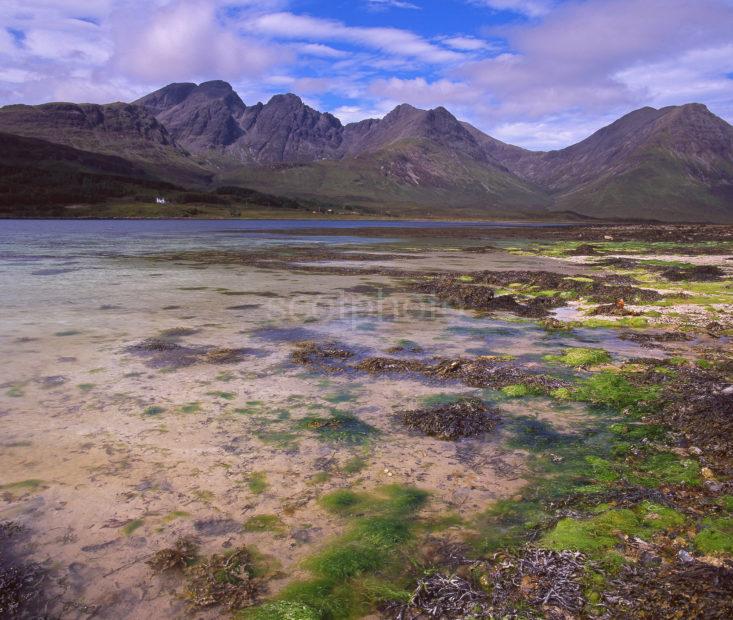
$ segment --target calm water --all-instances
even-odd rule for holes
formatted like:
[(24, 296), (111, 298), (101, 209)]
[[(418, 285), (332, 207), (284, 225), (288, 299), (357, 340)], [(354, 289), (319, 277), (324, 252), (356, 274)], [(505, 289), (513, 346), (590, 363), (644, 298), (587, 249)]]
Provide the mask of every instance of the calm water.
[[(187, 249), (246, 249), (264, 245), (308, 243), (313, 244), (378, 243), (380, 239), (359, 237), (357, 231), (362, 227), (385, 228), (385, 237), (380, 241), (390, 241), (389, 228), (436, 228), (478, 226), (499, 228), (512, 226), (543, 227), (549, 224), (518, 224), (509, 222), (473, 223), (430, 221), (301, 220), (12, 220), (0, 220), (0, 260), (14, 259), (37, 260), (46, 258), (94, 255), (144, 254), (154, 252)], [(357, 234), (318, 236), (309, 235), (300, 237), (295, 234), (280, 234), (267, 232), (274, 229), (294, 231), (315, 228), (346, 229)]]

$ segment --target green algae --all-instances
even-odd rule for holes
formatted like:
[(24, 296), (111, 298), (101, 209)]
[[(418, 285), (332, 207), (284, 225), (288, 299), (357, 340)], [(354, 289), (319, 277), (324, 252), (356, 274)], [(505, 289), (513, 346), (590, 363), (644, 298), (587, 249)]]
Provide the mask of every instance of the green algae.
[(617, 436), (622, 437), (626, 440), (642, 441), (646, 439), (653, 441), (661, 441), (665, 439), (668, 434), (667, 430), (658, 424), (650, 424), (633, 422), (625, 423), (618, 423), (610, 424), (609, 430)]
[(718, 498), (717, 503), (725, 512), (733, 513), (733, 495), (725, 495)]
[(378, 433), (377, 429), (361, 420), (356, 416), (334, 409), (330, 417), (307, 416), (298, 421), (296, 425), (296, 429), (313, 431), (321, 441), (337, 443), (344, 443), (350, 445), (361, 445)]
[(251, 517), (245, 521), (243, 528), (245, 532), (253, 533), (262, 532), (271, 532), (282, 533), (286, 526), (278, 516), (270, 514), (259, 514)]
[(633, 384), (620, 373), (613, 371), (602, 371), (583, 380), (571, 396), (576, 400), (597, 404), (602, 404), (621, 409), (655, 401), (658, 394), (658, 387), (641, 387)]
[(347, 529), (345, 533), (305, 560), (302, 565), (311, 573), (312, 578), (290, 584), (280, 594), (277, 599), (252, 610), (242, 612), (241, 618), (272, 618), (277, 611), (295, 609), (296, 618), (316, 618), (327, 620), (356, 618), (365, 614), (381, 600), (391, 600), (398, 596), (404, 598), (408, 593), (397, 586), (405, 580), (404, 561), (400, 552), (413, 542), (417, 530), (416, 517), (428, 498), (428, 493), (415, 488), (393, 485), (380, 488), (371, 493), (358, 493), (344, 489), (322, 496), (318, 502), (324, 509), (347, 520)]
[(143, 415), (148, 416), (157, 416), (165, 412), (166, 410), (164, 407), (152, 405), (154, 406), (149, 406), (143, 410)]
[(733, 517), (712, 517), (703, 520), (702, 529), (694, 538), (694, 543), (697, 549), (703, 553), (711, 555), (728, 554), (733, 553)]
[(592, 328), (626, 328), (639, 329), (649, 327), (649, 321), (646, 317), (640, 316), (633, 316), (631, 317), (621, 317), (616, 319), (591, 318), (576, 322), (579, 327)]
[(345, 390), (335, 392), (324, 396), (322, 399), (332, 404), (340, 404), (348, 402), (354, 402), (357, 398), (352, 392)]
[(28, 492), (34, 492), (40, 490), (44, 487), (44, 481), (37, 479), (28, 479), (0, 485), (0, 492), (7, 493), (13, 496), (22, 495)]
[(606, 510), (588, 519), (563, 518), (538, 541), (539, 546), (556, 551), (573, 550), (592, 555), (596, 555), (612, 548), (619, 542), (619, 535), (624, 535), (647, 539), (659, 532), (682, 527), (685, 523), (685, 516), (673, 509), (644, 501), (632, 509), (628, 508)]
[(536, 387), (525, 384), (513, 384), (503, 387), (500, 391), (506, 396), (510, 398), (518, 398), (530, 396), (539, 396), (543, 394), (542, 390)]
[(512, 435), (507, 443), (509, 447), (535, 451), (547, 450), (551, 449), (555, 450), (564, 446), (577, 445), (578, 441), (577, 436), (560, 432), (549, 422), (528, 416), (516, 416), (508, 423)]
[(298, 443), (298, 436), (294, 433), (286, 431), (259, 431), (254, 434), (262, 442), (276, 447), (279, 449), (289, 449), (297, 447)]
[(292, 601), (277, 601), (266, 603), (256, 608), (239, 612), (236, 617), (240, 620), (321, 620), (322, 616), (317, 611), (305, 604)]
[(308, 484), (315, 485), (323, 484), (332, 478), (332, 474), (327, 471), (319, 471), (311, 476), (308, 480)]
[(138, 529), (144, 525), (144, 519), (136, 519), (131, 521), (122, 527), (122, 533), (126, 536), (130, 536)]
[(174, 510), (165, 515), (162, 519), (163, 524), (168, 524), (172, 523), (177, 520), (182, 518), (186, 518), (190, 516), (190, 513), (180, 510)]
[(346, 461), (341, 468), (341, 471), (345, 474), (349, 475), (353, 475), (358, 473), (365, 469), (367, 465), (367, 461), (363, 458), (359, 456), (355, 456)]
[(179, 410), (181, 413), (190, 414), (197, 413), (201, 411), (201, 406), (199, 402), (192, 402), (187, 404), (179, 406)]
[(236, 399), (236, 394), (232, 392), (222, 391), (208, 391), (207, 395), (229, 401)]
[(249, 490), (253, 493), (258, 495), (263, 493), (268, 487), (268, 485), (265, 472), (252, 472), (247, 479), (247, 483)]
[(501, 549), (520, 547), (525, 542), (530, 531), (543, 523), (549, 516), (542, 506), (541, 502), (527, 498), (521, 500), (500, 500), (496, 502), (488, 509), (476, 517), (475, 524), (479, 534), (475, 543), (478, 551), (482, 554), (492, 553)]
[(579, 347), (581, 348), (569, 348), (559, 355), (546, 355), (542, 358), (548, 361), (555, 362), (577, 368), (582, 368), (601, 364), (608, 363), (612, 360), (610, 353), (603, 349)]
[(634, 471), (629, 473), (627, 477), (632, 482), (646, 486), (655, 487), (665, 484), (678, 484), (690, 486), (699, 486), (702, 481), (699, 462), (688, 459), (683, 459), (671, 452), (660, 452), (649, 455), (641, 461), (634, 464)]

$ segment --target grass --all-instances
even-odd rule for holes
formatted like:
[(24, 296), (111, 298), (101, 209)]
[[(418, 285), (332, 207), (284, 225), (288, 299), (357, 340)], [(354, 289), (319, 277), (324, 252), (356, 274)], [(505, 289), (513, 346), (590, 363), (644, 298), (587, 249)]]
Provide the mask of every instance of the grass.
[(199, 402), (194, 402), (179, 406), (179, 412), (187, 414), (197, 413), (201, 411), (201, 406)]

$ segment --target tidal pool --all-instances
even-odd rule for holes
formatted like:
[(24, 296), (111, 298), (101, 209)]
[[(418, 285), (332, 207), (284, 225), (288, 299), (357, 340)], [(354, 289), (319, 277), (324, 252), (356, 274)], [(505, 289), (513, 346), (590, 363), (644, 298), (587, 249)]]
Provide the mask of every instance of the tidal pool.
[[(297, 341), (338, 342), (354, 350), (357, 359), (390, 354), (417, 360), (509, 355), (529, 368), (563, 377), (582, 375), (586, 371), (553, 365), (544, 357), (570, 347), (598, 347), (609, 352), (614, 362), (665, 355), (659, 348), (641, 347), (610, 329), (547, 331), (531, 320), (454, 309), (402, 286), (400, 277), (358, 270), (376, 266), (408, 272), (522, 269), (579, 273), (583, 268), (541, 257), (456, 252), (450, 243), (392, 237), (386, 222), (384, 239), (358, 236), (359, 223), (350, 224), (349, 234), (322, 237), (291, 234), (306, 222), (276, 222), (290, 234), (268, 233), (274, 222), (0, 222), (0, 285), (3, 297), (0, 319), (0, 489), (0, 519), (19, 523), (29, 531), (29, 556), (49, 570), (43, 598), (52, 615), (73, 618), (185, 618), (192, 614), (179, 579), (153, 576), (146, 560), (184, 535), (197, 538), (202, 556), (247, 544), (277, 564), (262, 600), (309, 576), (307, 559), (345, 532), (345, 522), (318, 501), (339, 488), (369, 493), (386, 485), (414, 486), (428, 493), (420, 518), (444, 524), (434, 529), (459, 538), (464, 525), (498, 501), (517, 497), (536, 471), (531, 442), (517, 441), (518, 430), (531, 419), (559, 436), (578, 437), (598, 423), (598, 414), (582, 403), (557, 401), (543, 396), (515, 399), (498, 390), (473, 388), (458, 381), (437, 381), (415, 374), (374, 375), (359, 371), (326, 372), (294, 363), (290, 356)], [(451, 442), (417, 434), (400, 425), (398, 412), (461, 396), (479, 396), (497, 410), (503, 422), (488, 435)], [(259, 253), (257, 264), (169, 258), (187, 251)], [(374, 253), (376, 261), (310, 260), (320, 248), (331, 253)], [(307, 247), (309, 259), (284, 265), (277, 255)], [(195, 609), (197, 618), (221, 617), (220, 607)], [(350, 267), (349, 273), (300, 269), (301, 266)]]

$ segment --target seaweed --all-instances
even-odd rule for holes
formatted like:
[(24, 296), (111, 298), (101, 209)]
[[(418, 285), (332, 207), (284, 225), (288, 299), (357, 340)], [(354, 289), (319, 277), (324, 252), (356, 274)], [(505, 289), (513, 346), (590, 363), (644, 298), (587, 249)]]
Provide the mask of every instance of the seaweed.
[(200, 561), (187, 569), (187, 581), (185, 589), (185, 597), (193, 608), (205, 608), (220, 605), (231, 611), (240, 609), (254, 604), (264, 589), (264, 585), (258, 574), (252, 554), (247, 547), (239, 547), (222, 554), (215, 554)]
[(403, 412), (400, 416), (403, 423), (409, 428), (419, 430), (425, 434), (443, 440), (452, 440), (479, 435), (492, 431), (498, 423), (499, 417), (497, 413), (486, 405), (480, 398), (463, 398), (451, 403), (427, 408)]
[(196, 540), (190, 537), (181, 537), (176, 540), (172, 547), (159, 550), (146, 562), (155, 573), (161, 573), (171, 571), (182, 571), (187, 567), (192, 565), (197, 560), (197, 549), (198, 545)]
[(25, 531), (22, 527), (12, 522), (0, 522), (0, 617), (6, 618), (40, 617), (40, 613), (34, 613), (40, 602), (43, 592), (42, 586), (48, 576), (47, 572), (40, 564), (21, 560), (14, 552), (14, 540)]

